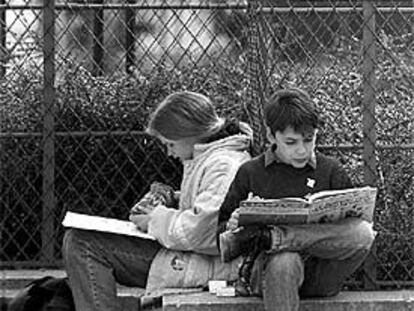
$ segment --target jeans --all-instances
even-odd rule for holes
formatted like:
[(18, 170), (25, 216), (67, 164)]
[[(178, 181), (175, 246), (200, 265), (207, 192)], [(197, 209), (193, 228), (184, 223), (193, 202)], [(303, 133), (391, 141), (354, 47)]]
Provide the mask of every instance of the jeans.
[(299, 299), (307, 297), (326, 297), (336, 295), (341, 289), (345, 279), (353, 273), (361, 264), (368, 254), (375, 237), (375, 233), (370, 223), (357, 218), (348, 218), (333, 224), (315, 224), (278, 226), (278, 243), (274, 243), (273, 248), (269, 251), (261, 252), (254, 264), (252, 274), (251, 283), (254, 294), (263, 297), (265, 311), (299, 311)]
[(65, 233), (62, 250), (66, 269), (72, 290), (77, 311), (113, 311), (118, 310), (119, 306), (117, 302), (116, 283), (128, 286), (145, 287), (151, 262), (161, 247), (156, 241), (107, 233), (73, 229), (69, 229)]

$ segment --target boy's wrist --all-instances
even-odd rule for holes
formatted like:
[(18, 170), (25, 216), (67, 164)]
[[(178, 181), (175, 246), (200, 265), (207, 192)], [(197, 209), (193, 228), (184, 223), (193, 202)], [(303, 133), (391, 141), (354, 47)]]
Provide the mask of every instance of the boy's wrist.
[(281, 250), (281, 248), (283, 241), (283, 230), (276, 226), (273, 226), (268, 228), (267, 233), (268, 231), (267, 235), (269, 246), (267, 249), (268, 252), (276, 252)]

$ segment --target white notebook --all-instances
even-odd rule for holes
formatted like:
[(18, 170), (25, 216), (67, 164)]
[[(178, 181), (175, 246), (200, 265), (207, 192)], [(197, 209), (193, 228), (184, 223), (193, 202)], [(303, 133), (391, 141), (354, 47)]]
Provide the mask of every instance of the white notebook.
[(105, 217), (89, 215), (67, 211), (62, 223), (63, 227), (69, 227), (87, 230), (91, 230), (112, 233), (131, 236), (139, 237), (139, 238), (155, 240), (156, 239), (152, 236), (139, 230), (131, 221)]

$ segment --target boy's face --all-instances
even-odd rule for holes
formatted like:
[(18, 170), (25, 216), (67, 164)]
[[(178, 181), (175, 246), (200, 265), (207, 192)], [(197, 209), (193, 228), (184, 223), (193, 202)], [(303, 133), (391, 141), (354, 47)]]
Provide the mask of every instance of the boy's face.
[(283, 132), (277, 131), (274, 135), (268, 130), (268, 137), (271, 142), (276, 144), (277, 148), (275, 152), (278, 158), (283, 162), (287, 164), (291, 165), (296, 168), (303, 168), (310, 160), (314, 152), (317, 130), (313, 129), (306, 133), (302, 134), (294, 131), (293, 127), (287, 127)]

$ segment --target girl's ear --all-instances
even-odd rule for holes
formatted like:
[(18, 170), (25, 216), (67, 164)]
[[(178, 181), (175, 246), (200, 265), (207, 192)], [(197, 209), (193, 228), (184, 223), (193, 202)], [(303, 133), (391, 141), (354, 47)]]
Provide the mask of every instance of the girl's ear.
[(265, 126), (266, 130), (266, 137), (269, 143), (271, 144), (275, 144), (276, 142), (275, 136), (274, 135), (269, 127), (270, 126)]

